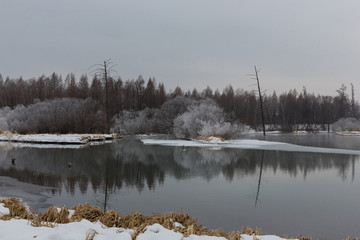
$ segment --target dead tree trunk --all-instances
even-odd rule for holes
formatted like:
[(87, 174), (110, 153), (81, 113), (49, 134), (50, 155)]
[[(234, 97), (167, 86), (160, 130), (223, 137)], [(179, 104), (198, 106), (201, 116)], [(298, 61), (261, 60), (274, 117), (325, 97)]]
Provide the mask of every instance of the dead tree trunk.
[(94, 68), (91, 72), (91, 74), (98, 75), (100, 75), (104, 83), (105, 87), (105, 109), (106, 121), (105, 132), (110, 134), (111, 116), (109, 104), (109, 82), (107, 81), (113, 81), (111, 75), (112, 73), (117, 71), (113, 70), (113, 69), (116, 65), (113, 64), (110, 59), (108, 60), (103, 62), (103, 64), (96, 64), (89, 68)]
[(264, 137), (266, 134), (264, 119), (263, 100), (262, 102), (262, 100), (261, 89), (259, 81), (258, 72), (259, 72), (256, 67), (255, 65), (254, 67), (255, 71), (255, 75), (257, 83), (258, 90), (259, 96), (260, 105), (261, 111), (262, 122), (263, 132)]

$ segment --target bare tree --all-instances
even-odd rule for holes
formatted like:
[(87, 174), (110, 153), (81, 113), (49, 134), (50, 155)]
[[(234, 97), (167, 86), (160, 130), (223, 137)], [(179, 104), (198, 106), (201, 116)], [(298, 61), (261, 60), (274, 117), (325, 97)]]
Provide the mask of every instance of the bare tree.
[(351, 87), (351, 105), (352, 117), (353, 117), (357, 118), (357, 114), (355, 100), (354, 87), (353, 83), (350, 83)]
[(262, 125), (263, 129), (263, 133), (264, 137), (266, 135), (264, 115), (263, 104), (261, 90), (258, 74), (261, 71), (257, 69), (255, 65), (254, 67), (255, 73), (255, 75), (253, 75), (255, 80), (256, 80), (256, 84), (258, 89), (259, 98), (261, 111)]
[(92, 68), (91, 74), (94, 75), (98, 76), (103, 80), (105, 88), (105, 107), (106, 121), (107, 125), (106, 128), (106, 132), (110, 132), (110, 122), (109, 101), (109, 81), (112, 81), (113, 79), (110, 74), (117, 73), (114, 69), (116, 65), (111, 62), (111, 58), (107, 60), (102, 63), (104, 64), (96, 64), (90, 67), (90, 69)]

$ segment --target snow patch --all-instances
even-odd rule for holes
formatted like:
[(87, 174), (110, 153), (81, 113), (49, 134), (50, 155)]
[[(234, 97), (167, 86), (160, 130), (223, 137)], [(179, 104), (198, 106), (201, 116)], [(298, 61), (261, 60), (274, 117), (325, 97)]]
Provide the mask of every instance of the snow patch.
[(206, 240), (204, 239), (209, 240), (226, 240), (226, 238), (213, 236), (203, 236), (191, 235), (188, 237), (183, 239), (186, 240)]
[(324, 153), (343, 154), (356, 155), (360, 155), (360, 151), (358, 150), (337, 149), (331, 148), (326, 148), (303, 146), (280, 142), (265, 141), (259, 140), (247, 139), (243, 139), (211, 142), (202, 140), (177, 140), (155, 139), (141, 139), (142, 143), (146, 145), (161, 145), (165, 146), (186, 147), (194, 147), (217, 148), (228, 148), (247, 149), (270, 150), (277, 151), (300, 152)]
[(335, 133), (338, 135), (347, 136), (360, 136), (360, 131), (340, 131)]
[(169, 230), (165, 228), (159, 224), (154, 224), (145, 228), (145, 232), (142, 234), (138, 235), (137, 240), (166, 240), (170, 239), (179, 240), (183, 239), (183, 235), (180, 233)]
[[(256, 239), (261, 240), (297, 240), (295, 239), (287, 239), (272, 235), (265, 235), (259, 236), (261, 235), (256, 235)], [(252, 240), (255, 238), (251, 235), (243, 234), (240, 236), (240, 240)]]
[(174, 223), (175, 229), (176, 227), (185, 228), (183, 225), (177, 222)]
[(6, 215), (10, 213), (9, 209), (5, 207), (3, 203), (0, 203), (0, 217), (4, 215)]
[[(83, 220), (79, 222), (73, 222), (66, 224), (57, 224), (54, 228), (46, 227), (33, 227), (25, 220), (12, 219), (8, 221), (4, 221), (0, 220), (0, 239), (6, 239), (19, 240), (26, 239), (49, 240), (72, 240), (85, 239), (88, 233), (96, 235), (94, 239), (101, 240), (132, 240), (131, 235), (135, 232), (132, 230), (113, 227), (111, 228), (105, 227), (102, 223), (98, 222), (92, 223), (87, 220)], [(217, 240), (225, 240), (225, 238), (220, 237), (191, 235), (186, 238), (180, 233), (169, 230), (158, 224), (154, 224), (145, 228), (145, 232), (137, 236), (136, 240)], [(278, 240), (278, 238), (271, 239), (267, 238), (266, 240)]]
[(68, 217), (70, 220), (72, 216), (75, 212), (75, 210), (68, 209), (69, 214)]
[(29, 135), (11, 134), (7, 132), (0, 134), (0, 141), (1, 141), (28, 143), (54, 144), (86, 144), (90, 142), (98, 142), (115, 139), (119, 138), (119, 136), (112, 134), (27, 134)]

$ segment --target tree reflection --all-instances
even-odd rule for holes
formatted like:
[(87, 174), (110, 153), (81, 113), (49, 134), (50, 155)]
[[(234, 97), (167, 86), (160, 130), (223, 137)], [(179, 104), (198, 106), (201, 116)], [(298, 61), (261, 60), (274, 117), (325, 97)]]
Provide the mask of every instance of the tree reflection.
[(260, 169), (258, 184), (256, 197), (255, 202), (255, 206), (256, 208), (257, 204), (259, 197), (261, 182), (262, 174), (263, 170), (264, 156), (264, 151), (262, 151), (262, 155)]
[[(69, 194), (73, 195), (77, 191), (85, 195), (89, 187), (95, 192), (99, 191), (107, 196), (124, 188), (135, 188), (140, 192), (145, 189), (152, 190), (163, 184), (167, 176), (177, 179), (183, 179), (197, 177), (201, 177), (207, 180), (223, 175), (229, 182), (241, 177), (260, 174), (256, 200), (258, 201), (262, 172), (267, 170), (275, 172), (280, 171), (293, 177), (302, 176), (305, 180), (308, 174), (329, 169), (336, 169), (339, 175), (343, 180), (347, 179), (349, 172), (353, 181), (355, 177), (355, 166), (359, 156), (330, 154), (248, 150), (236, 149), (189, 148), (185, 151), (180, 147), (154, 146), (144, 145), (138, 140), (130, 138), (116, 144), (108, 144), (79, 149), (49, 149), (23, 148), (3, 149), (0, 153), (0, 175), (15, 178), (19, 181), (56, 188), (59, 193), (63, 188)], [(16, 157), (16, 166), (12, 166), (10, 159)], [(72, 167), (68, 168), (68, 162), (72, 162)]]

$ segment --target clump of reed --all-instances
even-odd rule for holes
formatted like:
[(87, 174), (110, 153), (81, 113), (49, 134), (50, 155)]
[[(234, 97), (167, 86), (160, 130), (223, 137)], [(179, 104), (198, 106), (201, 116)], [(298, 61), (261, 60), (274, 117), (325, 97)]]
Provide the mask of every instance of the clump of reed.
[[(235, 231), (230, 233), (226, 233), (221, 229), (211, 230), (201, 224), (187, 213), (183, 211), (179, 213), (173, 212), (166, 214), (154, 214), (151, 216), (146, 216), (138, 212), (134, 212), (125, 216), (113, 210), (109, 210), (105, 213), (98, 207), (92, 206), (89, 204), (80, 204), (71, 208), (53, 206), (49, 208), (43, 213), (37, 214), (30, 208), (26, 208), (20, 200), (13, 198), (8, 199), (0, 199), (0, 203), (3, 203), (5, 207), (9, 208), (9, 214), (0, 216), (0, 220), (9, 220), (13, 218), (29, 220), (32, 226), (37, 227), (41, 226), (54, 227), (58, 224), (62, 224), (72, 222), (77, 222), (85, 219), (92, 222), (100, 221), (107, 227), (118, 227), (120, 232), (124, 229), (131, 229), (135, 231), (132, 235), (132, 239), (136, 239), (137, 236), (145, 231), (146, 227), (157, 223), (170, 230), (181, 233), (186, 237), (193, 235), (203, 235), (223, 237), (230, 240), (239, 240), (241, 234), (245, 234), (252, 235), (254, 240), (260, 235), (260, 228), (253, 229), (248, 226), (240, 231)], [(93, 240), (97, 232), (93, 229), (89, 229), (87, 233), (86, 240)], [(300, 237), (299, 240), (311, 240), (311, 238)], [(70, 217), (69, 210), (75, 211)]]
[(43, 222), (62, 223), (69, 223), (70, 221), (71, 220), (67, 217), (69, 216), (69, 212), (67, 208), (63, 206), (63, 207), (52, 206), (45, 211), (45, 213), (41, 214), (38, 215)]
[(121, 222), (122, 217), (121, 216), (120, 214), (113, 210), (108, 210), (105, 214), (101, 216), (100, 220), (105, 226), (110, 227), (122, 227)]
[(87, 203), (85, 204), (80, 204), (76, 206), (71, 208), (71, 210), (75, 210), (74, 214), (72, 215), (71, 220), (73, 222), (80, 221), (83, 219), (85, 219), (91, 222), (99, 221), (100, 219), (104, 214), (102, 210), (98, 207), (91, 206), (91, 205)]
[(29, 212), (26, 208), (18, 199), (14, 198), (10, 198), (8, 199), (0, 199), (0, 203), (3, 203), (4, 207), (8, 208), (9, 210), (9, 214), (6, 214), (0, 217), (0, 219), (4, 220), (8, 220), (14, 218), (30, 220), (32, 220), (35, 216), (34, 212), (29, 208)]

